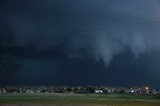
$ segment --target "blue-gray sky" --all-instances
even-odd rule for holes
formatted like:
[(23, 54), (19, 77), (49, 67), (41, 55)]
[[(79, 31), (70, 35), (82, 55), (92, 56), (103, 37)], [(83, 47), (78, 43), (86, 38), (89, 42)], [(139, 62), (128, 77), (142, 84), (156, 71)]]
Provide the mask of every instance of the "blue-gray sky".
[(81, 0), (77, 1), (73, 0), (37, 0), (2, 0), (0, 3), (0, 41), (1, 41), (0, 45), (1, 51), (0, 55), (1, 81), (2, 84), (38, 84), (73, 85), (101, 85), (124, 86), (135, 86), (147, 84), (156, 87), (160, 88), (159, 82), (160, 80), (160, 34), (160, 0), (120, 0), (122, 1), (114, 0)]

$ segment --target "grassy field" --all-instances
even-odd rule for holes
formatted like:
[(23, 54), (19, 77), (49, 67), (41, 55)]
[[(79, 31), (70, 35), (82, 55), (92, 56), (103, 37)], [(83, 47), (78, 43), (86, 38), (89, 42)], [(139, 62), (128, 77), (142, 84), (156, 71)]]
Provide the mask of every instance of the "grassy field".
[(113, 94), (61, 94), (51, 93), (33, 94), (18, 93), (16, 94), (0, 94), (0, 104), (53, 104), (67, 105), (81, 106), (88, 105), (92, 105), (97, 106), (101, 105), (112, 106), (160, 106), (160, 97), (158, 96), (141, 95), (137, 95)]

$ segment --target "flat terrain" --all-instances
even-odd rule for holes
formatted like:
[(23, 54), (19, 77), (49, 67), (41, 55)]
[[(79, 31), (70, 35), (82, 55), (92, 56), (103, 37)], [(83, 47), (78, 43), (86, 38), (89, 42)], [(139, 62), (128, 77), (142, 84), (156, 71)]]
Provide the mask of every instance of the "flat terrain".
[(117, 94), (66, 94), (48, 93), (38, 93), (40, 94), (32, 93), (34, 94), (19, 93), (15, 94), (0, 94), (0, 106), (160, 106), (160, 96), (139, 95), (135, 95)]

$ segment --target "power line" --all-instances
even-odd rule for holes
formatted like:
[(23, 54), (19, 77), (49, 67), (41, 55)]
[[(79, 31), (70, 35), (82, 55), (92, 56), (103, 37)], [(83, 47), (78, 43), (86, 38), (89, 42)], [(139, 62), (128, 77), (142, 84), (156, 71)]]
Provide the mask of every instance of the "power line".
[(101, 28), (99, 28), (87, 29), (74, 31), (62, 32), (56, 32), (51, 34), (47, 34), (45, 35), (50, 35), (57, 34), (55, 35), (68, 34), (80, 33), (87, 32), (91, 32), (103, 30), (116, 29), (120, 29), (134, 26), (137, 26), (150, 24), (160, 22), (160, 19), (156, 20), (149, 21), (143, 22), (142, 22), (130, 24), (120, 25), (112, 26), (108, 26)]
[(99, 28), (86, 29), (82, 30), (73, 31), (59, 32), (54, 32), (56, 33), (52, 32), (54, 33), (42, 34), (33, 34), (35, 35), (46, 36), (47, 37), (49, 35), (62, 35), (71, 34), (80, 33), (89, 32), (93, 32), (103, 30), (116, 29), (120, 29), (134, 26), (138, 26), (142, 25), (143, 26), (144, 25), (156, 23), (160, 22), (160, 19), (156, 19), (158, 20), (154, 20), (142, 22), (130, 24), (118, 25), (108, 26), (101, 28), (103, 27)]

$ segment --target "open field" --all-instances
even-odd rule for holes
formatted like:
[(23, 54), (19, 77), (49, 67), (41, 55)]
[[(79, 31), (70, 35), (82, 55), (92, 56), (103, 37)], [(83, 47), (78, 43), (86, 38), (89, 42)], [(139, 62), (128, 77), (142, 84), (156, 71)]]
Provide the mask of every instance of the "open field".
[(134, 95), (118, 94), (66, 94), (48, 93), (44, 93), (34, 94), (36, 93), (30, 94), (22, 93), (18, 93), (16, 94), (0, 94), (0, 106), (89, 106), (102, 106), (100, 105), (107, 106), (160, 106), (160, 96), (138, 95)]

